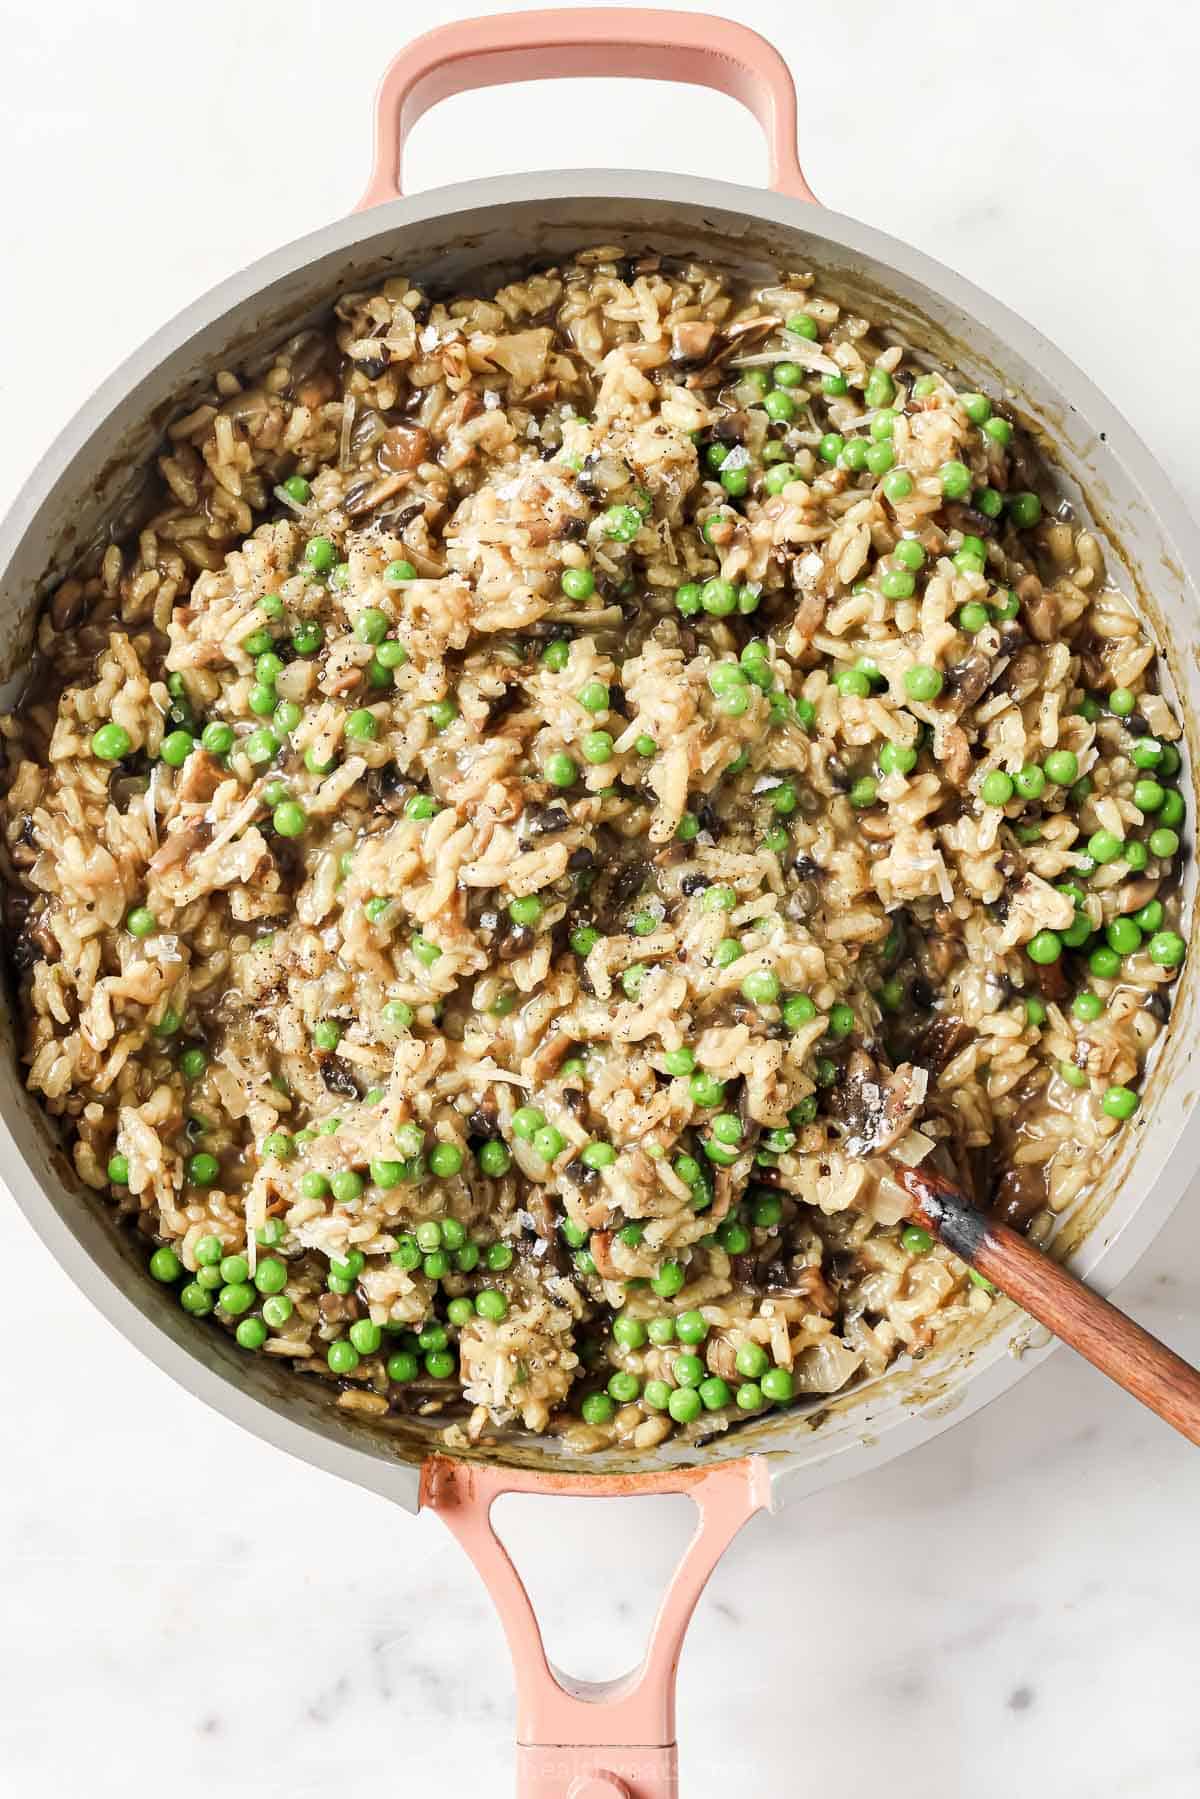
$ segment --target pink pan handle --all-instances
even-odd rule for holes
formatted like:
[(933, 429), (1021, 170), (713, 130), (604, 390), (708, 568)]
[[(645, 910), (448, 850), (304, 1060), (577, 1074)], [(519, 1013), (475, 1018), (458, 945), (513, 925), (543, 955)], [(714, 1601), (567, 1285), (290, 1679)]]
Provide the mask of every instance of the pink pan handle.
[[(751, 1457), (705, 1469), (683, 1469), (641, 1476), (543, 1475), (434, 1456), (422, 1468), (421, 1505), (437, 1512), (474, 1562), (490, 1592), (508, 1640), (517, 1686), (517, 1799), (678, 1799), (677, 1752), (675, 1741), (675, 1678), (685, 1632), (703, 1587), (731, 1539), (750, 1516), (770, 1504), (769, 1476), (763, 1457)], [(489, 1519), (494, 1500), (508, 1492), (604, 1497), (666, 1492), (688, 1494), (699, 1509), (698, 1527), (664, 1596), (640, 1667), (618, 1680), (596, 1683), (575, 1681), (550, 1666), (528, 1594)]]
[(574, 77), (635, 77), (704, 85), (737, 99), (755, 115), (769, 143), (771, 189), (809, 202), (816, 200), (799, 166), (796, 145), (796, 96), (791, 74), (779, 52), (756, 32), (735, 22), (703, 14), (634, 8), (601, 8), (511, 13), (447, 24), (418, 37), (393, 60), (383, 78), (377, 95), (374, 169), (357, 211), (400, 197), (399, 174), (405, 141), (410, 130), (433, 104), (457, 93), (520, 81)]

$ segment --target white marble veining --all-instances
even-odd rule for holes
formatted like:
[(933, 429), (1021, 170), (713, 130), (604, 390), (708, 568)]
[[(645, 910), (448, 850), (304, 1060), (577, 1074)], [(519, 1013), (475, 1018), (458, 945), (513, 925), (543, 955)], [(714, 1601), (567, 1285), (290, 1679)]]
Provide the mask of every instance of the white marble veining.
[[(513, 1702), (504, 1646), (480, 1585), (437, 1521), (410, 1517), (262, 1446), (181, 1392), (101, 1322), (6, 1203), (0, 1207), (7, 1352), (0, 1361), (5, 1447), (0, 1493), (0, 1793), (4, 1799), (299, 1798), (339, 1790), (450, 1795), (507, 1790)], [(695, 1621), (679, 1679), (683, 1786), (690, 1799), (821, 1792), (1072, 1799), (1193, 1799), (1200, 1790), (1200, 1710), (1195, 1703), (1200, 1461), (1165, 1430), (1063, 1352), (1020, 1388), (913, 1457), (752, 1524), (721, 1565)], [(1200, 25), (1188, 0), (1133, 11), (1113, 0), (813, 8), (745, 0), (739, 13), (774, 37), (800, 74), (802, 157), (825, 201), (918, 243), (1041, 323), (1135, 421), (1192, 505), (1199, 504), (1195, 63)], [(409, 30), (472, 10), (452, 5), (363, 9), (294, 0), (211, 0), (199, 9), (160, 0), (3, 0), (0, 149), (6, 250), (0, 298), (0, 506), (84, 394), (158, 323), (226, 272), (348, 208), (366, 176), (368, 99), (381, 63)], [(629, 87), (616, 111), (606, 88), (553, 89), (514, 117), (504, 95), (453, 101), (418, 127), (409, 166), (413, 188), (504, 168), (606, 161), (758, 180), (764, 163), (754, 126), (720, 98)], [(511, 1503), (511, 1540), (542, 1601), (551, 1651), (580, 1674), (614, 1673), (633, 1649), (681, 1535), (682, 1501)], [(1195, 1193), (1120, 1292), (1126, 1306), (1194, 1359), (1200, 1358), (1200, 1192)]]

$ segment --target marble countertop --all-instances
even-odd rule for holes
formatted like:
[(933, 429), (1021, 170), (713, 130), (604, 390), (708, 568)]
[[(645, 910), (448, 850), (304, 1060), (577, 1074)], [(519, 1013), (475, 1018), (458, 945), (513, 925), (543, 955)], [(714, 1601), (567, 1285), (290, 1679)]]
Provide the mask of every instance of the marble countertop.
[[(0, 1484), (0, 1794), (18, 1799), (150, 1799), (167, 1781), (176, 1799), (299, 1799), (344, 1787), (451, 1794), (508, 1788), (513, 1699), (504, 1643), (481, 1586), (437, 1520), (412, 1517), (259, 1444), (176, 1388), (89, 1308), (0, 1193), (0, 1253), (9, 1271), (0, 1397), (7, 1447)], [(1193, 1799), (1200, 1790), (1200, 1711), (1195, 1704), (1199, 1460), (1169, 1432), (1063, 1351), (1016, 1390), (912, 1457), (751, 1523), (721, 1564), (694, 1623), (679, 1677), (682, 1785), (689, 1798), (824, 1791), (1079, 1799)], [(933, 0), (902, 15), (872, 4), (821, 12), (750, 0), (738, 12), (777, 40), (801, 78), (801, 157), (825, 201), (917, 243), (1040, 323), (1135, 422), (1193, 507), (1200, 505), (1196, 417), (1200, 362), (1191, 304), (1200, 278), (1194, 74), (1200, 22), (1187, 0), (1161, 0), (1152, 37), (1114, 0), (1081, 9), (1062, 0), (1013, 0), (1004, 10)], [(0, 508), (82, 397), (160, 322), (228, 271), (349, 208), (365, 181), (369, 95), (383, 62), (404, 35), (400, 10), (341, 37), (351, 11), (315, 0), (211, 0), (199, 13), (169, 4), (7, 0), (0, 161), (5, 170), (6, 276), (0, 300)], [(594, 150), (581, 120), (603, 120), (608, 89), (539, 92), (536, 130), (516, 125), (503, 95), (452, 101), (417, 128), (408, 168), (413, 189), (486, 171), (600, 160), (759, 181), (764, 160), (754, 126), (723, 98), (630, 86), (620, 107), (621, 146)], [(582, 1676), (611, 1675), (633, 1661), (687, 1521), (686, 1501), (509, 1502), (499, 1516), (542, 1607), (551, 1655)], [(1119, 1292), (1121, 1303), (1195, 1361), (1200, 1359), (1200, 1192), (1193, 1193)], [(429, 3), (422, 27), (474, 9)]]

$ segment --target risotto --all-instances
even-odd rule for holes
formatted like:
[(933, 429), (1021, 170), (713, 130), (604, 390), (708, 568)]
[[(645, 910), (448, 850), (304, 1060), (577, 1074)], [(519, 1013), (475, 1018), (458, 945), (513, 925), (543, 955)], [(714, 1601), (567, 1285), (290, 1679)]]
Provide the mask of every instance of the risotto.
[(419, 1413), (459, 1446), (507, 1426), (560, 1434), (576, 1451), (704, 1436), (884, 1369), (992, 1303), (985, 1282), (911, 1225), (893, 1167), (930, 1160), (980, 1203), (1039, 1235), (1097, 1179), (1116, 1133), (1137, 1127), (1140, 1081), (1184, 953), (1175, 894), (1183, 819), (1177, 721), (1157, 688), (1154, 644), (1105, 571), (1100, 543), (1047, 490), (1029, 448), (995, 401), (918, 362), (888, 326), (839, 309), (806, 272), (751, 289), (710, 268), (599, 248), (484, 298), (433, 300), (403, 277), (338, 299), (327, 329), (305, 331), (170, 426), (136, 532), (58, 588), (42, 618), (28, 694), (3, 724), (5, 916), (30, 1088), (59, 1123), (80, 1176), (143, 1235), (151, 1274), (252, 1355), (282, 1357), (360, 1414)]

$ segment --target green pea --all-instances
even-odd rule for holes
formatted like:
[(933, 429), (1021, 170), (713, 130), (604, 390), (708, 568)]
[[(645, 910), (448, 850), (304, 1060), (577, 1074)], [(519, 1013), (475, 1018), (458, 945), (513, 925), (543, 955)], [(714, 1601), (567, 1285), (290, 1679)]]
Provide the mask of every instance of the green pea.
[(262, 1307), (262, 1316), (264, 1323), (273, 1329), (280, 1329), (288, 1323), (294, 1313), (294, 1303), (290, 1297), (285, 1294), (280, 1293), (272, 1295), (265, 1300)]
[(477, 1156), (478, 1165), (483, 1173), (492, 1178), (499, 1178), (508, 1172), (511, 1167), (511, 1157), (504, 1143), (498, 1139), (490, 1139), (482, 1145)]
[(728, 1254), (732, 1256), (743, 1254), (751, 1247), (751, 1235), (739, 1218), (727, 1219), (718, 1227), (717, 1236), (719, 1246)]
[(595, 589), (595, 577), (588, 567), (571, 567), (563, 570), (561, 581), (562, 590), (568, 598), (577, 601), (583, 601), (591, 597)]
[(1163, 967), (1176, 967), (1182, 963), (1186, 954), (1186, 944), (1183, 938), (1173, 931), (1158, 931), (1149, 940), (1148, 951), (1151, 962)]
[(1175, 827), (1182, 823), (1186, 813), (1186, 807), (1182, 794), (1176, 789), (1165, 789), (1159, 810), (1159, 823), (1169, 827)]
[(698, 1072), (692, 1075), (689, 1085), (692, 1099), (696, 1105), (706, 1109), (720, 1104), (724, 1096), (724, 1083), (704, 1072)]
[(1093, 1022), (1101, 1016), (1104, 1010), (1104, 1002), (1100, 996), (1090, 990), (1078, 992), (1073, 1001), (1072, 1008), (1073, 1015), (1082, 1022)]
[(646, 1325), (640, 1320), (627, 1312), (620, 1312), (614, 1317), (611, 1328), (614, 1340), (624, 1348), (635, 1349), (644, 1345), (647, 1339)]
[(180, 1305), (193, 1316), (205, 1316), (213, 1310), (214, 1302), (210, 1294), (197, 1280), (185, 1284), (179, 1292)]
[(765, 395), (761, 403), (768, 416), (773, 422), (789, 423), (795, 418), (796, 404), (789, 394), (784, 391), (774, 390)]
[[(218, 1293), (217, 1304), (228, 1316), (235, 1317), (245, 1313), (256, 1302), (257, 1296), (254, 1287), (243, 1277), (222, 1286)], [(243, 1269), (246, 1263), (242, 1262)]]
[(1072, 925), (1059, 933), (1064, 946), (1070, 948), (1078, 948), (1088, 941), (1092, 933), (1091, 920), (1085, 912), (1077, 912)]
[(560, 639), (550, 643), (542, 653), (541, 661), (545, 667), (553, 672), (560, 672), (566, 667), (569, 660), (570, 648), (568, 643)]
[(1087, 850), (1097, 864), (1104, 865), (1115, 860), (1120, 856), (1123, 846), (1123, 841), (1110, 831), (1103, 829), (1094, 833), (1088, 841)]
[(648, 968), (646, 964), (636, 964), (623, 971), (619, 978), (623, 990), (628, 998), (632, 1001), (636, 1000), (644, 983)]
[(1078, 777), (1078, 757), (1070, 750), (1055, 750), (1046, 755), (1042, 766), (1047, 780), (1053, 783), (1066, 786), (1072, 785)]
[(1041, 930), (1026, 945), (1027, 953), (1032, 961), (1040, 965), (1049, 965), (1059, 960), (1062, 952), (1062, 941), (1059, 934), (1050, 930)]
[(278, 1294), (287, 1285), (288, 1272), (285, 1264), (277, 1258), (269, 1257), (259, 1261), (253, 1277), (255, 1287), (264, 1295)]
[(926, 560), (926, 553), (921, 543), (915, 538), (909, 537), (901, 540), (895, 547), (892, 553), (892, 560), (908, 570), (915, 571), (922, 569)]
[(749, 1340), (740, 1344), (735, 1354), (735, 1366), (738, 1373), (747, 1379), (760, 1380), (770, 1366), (770, 1358), (761, 1345)]
[(679, 1387), (671, 1392), (667, 1406), (668, 1413), (676, 1422), (683, 1424), (691, 1423), (699, 1416), (703, 1408), (703, 1403), (698, 1392), (693, 1387)]
[(799, 1031), (816, 1016), (816, 1007), (809, 995), (801, 993), (790, 996), (784, 1002), (782, 1009), (782, 1018), (785, 1025), (791, 1031)]
[(889, 406), (895, 395), (895, 383), (890, 373), (883, 369), (876, 367), (869, 372), (865, 388), (865, 397), (868, 407), (875, 408)]
[(727, 616), (736, 610), (737, 600), (736, 589), (732, 583), (719, 577), (713, 577), (705, 582), (701, 588), (701, 603), (703, 610), (714, 616)]
[(1110, 922), (1106, 928), (1106, 940), (1110, 948), (1122, 955), (1133, 954), (1139, 947), (1142, 940), (1142, 933), (1136, 922), (1131, 917), (1118, 917)]
[(1125, 1086), (1116, 1085), (1108, 1087), (1102, 1098), (1101, 1107), (1106, 1115), (1122, 1121), (1131, 1117), (1140, 1105), (1140, 1099), (1136, 1092)]
[(329, 1344), (326, 1353), (327, 1364), (331, 1372), (340, 1375), (348, 1375), (358, 1367), (360, 1359), (359, 1354), (352, 1342), (344, 1338), (340, 1338)]
[(1007, 804), (1013, 796), (1014, 782), (1008, 774), (1000, 770), (993, 770), (985, 776), (980, 788), (981, 797), (986, 804), (999, 807)]
[(511, 921), (519, 927), (534, 928), (540, 921), (544, 912), (544, 903), (537, 895), (529, 895), (514, 899), (509, 903), (508, 912)]
[(399, 1236), (397, 1240), (397, 1247), (391, 1253), (389, 1258), (392, 1263), (408, 1271), (415, 1270), (421, 1263), (421, 1250), (415, 1236), (406, 1233)]
[(1008, 495), (1008, 508), (1010, 517), (1014, 525), (1021, 530), (1031, 528), (1039, 522), (1042, 510), (1041, 502), (1036, 493), (1025, 491)]
[(831, 1008), (829, 1014), (829, 1033), (839, 1039), (849, 1035), (855, 1028), (856, 1021), (852, 1008), (845, 1003), (838, 1003)]
[(915, 577), (908, 569), (889, 569), (881, 575), (880, 586), (885, 599), (903, 599), (911, 597), (915, 591)]
[(613, 739), (608, 732), (598, 730), (585, 734), (581, 744), (582, 752), (586, 761), (593, 765), (602, 765), (612, 758), (614, 751)]
[[(766, 1189), (760, 1189), (752, 1203), (752, 1221), (756, 1228), (773, 1228), (781, 1222), (783, 1213), (782, 1199), (779, 1195)], [(792, 1133), (784, 1133), (790, 1137)]]
[(324, 640), (324, 627), (317, 619), (304, 619), (297, 624), (292, 634), (291, 641), (294, 651), (299, 655), (313, 655), (320, 649)]
[(513, 1135), (524, 1141), (532, 1141), (534, 1134), (546, 1124), (545, 1116), (538, 1108), (530, 1106), (522, 1106), (515, 1111), (511, 1120), (511, 1128)]
[(165, 1284), (174, 1283), (183, 1271), (183, 1265), (174, 1249), (169, 1246), (162, 1246), (154, 1251), (149, 1260), (149, 1271), (154, 1279)]
[(896, 773), (908, 774), (915, 766), (919, 755), (915, 748), (888, 741), (882, 745), (879, 754), (879, 766), (881, 773), (885, 775)]
[(1119, 973), (1121, 960), (1119, 953), (1104, 944), (1094, 949), (1088, 957), (1088, 966), (1091, 973), (1098, 979), (1112, 979)]
[(337, 559), (335, 547), (328, 537), (321, 536), (311, 539), (305, 546), (304, 559), (312, 570), (319, 574), (327, 573), (332, 569)]
[(991, 415), (991, 402), (982, 394), (971, 392), (958, 394), (959, 400), (972, 424), (983, 425)]
[(777, 1366), (767, 1370), (763, 1375), (760, 1382), (761, 1390), (765, 1398), (774, 1404), (786, 1404), (794, 1397), (794, 1378), (789, 1370)]
[(373, 713), (366, 709), (358, 709), (351, 712), (347, 717), (344, 728), (345, 737), (350, 740), (367, 741), (375, 739), (378, 734), (378, 721)]
[(940, 484), (945, 498), (956, 501), (965, 500), (971, 491), (972, 483), (969, 469), (961, 461), (951, 460), (943, 464), (939, 471)]
[(124, 758), (132, 748), (132, 740), (128, 732), (117, 723), (107, 723), (99, 728), (93, 735), (91, 741), (92, 751), (97, 758), (104, 761), (115, 762)]
[(1179, 851), (1180, 839), (1177, 832), (1165, 826), (1160, 826), (1151, 832), (1147, 841), (1150, 853), (1158, 859), (1167, 860), (1171, 858)]
[(780, 985), (779, 977), (772, 970), (753, 970), (744, 977), (741, 983), (741, 992), (746, 999), (757, 1006), (772, 1005), (779, 999)]
[(902, 1231), (900, 1239), (902, 1247), (911, 1255), (925, 1255), (932, 1249), (933, 1239), (929, 1232), (921, 1227), (910, 1225)]
[(785, 461), (777, 464), (767, 470), (764, 480), (764, 486), (767, 493), (773, 496), (780, 494), (785, 487), (799, 479), (798, 472), (793, 464)]
[(675, 1260), (668, 1260), (663, 1263), (651, 1282), (652, 1289), (659, 1298), (670, 1298), (680, 1291), (686, 1280), (683, 1268)]
[(911, 699), (921, 702), (931, 702), (941, 693), (944, 682), (940, 671), (928, 665), (916, 664), (905, 671), (903, 682), (906, 694)]
[(154, 914), (145, 907), (134, 907), (126, 914), (125, 927), (129, 934), (138, 939), (147, 937), (157, 931), (157, 921)]
[(300, 836), (304, 831), (308, 822), (306, 810), (297, 801), (285, 801), (275, 807), (272, 818), (273, 827), (279, 835), (290, 838)]

